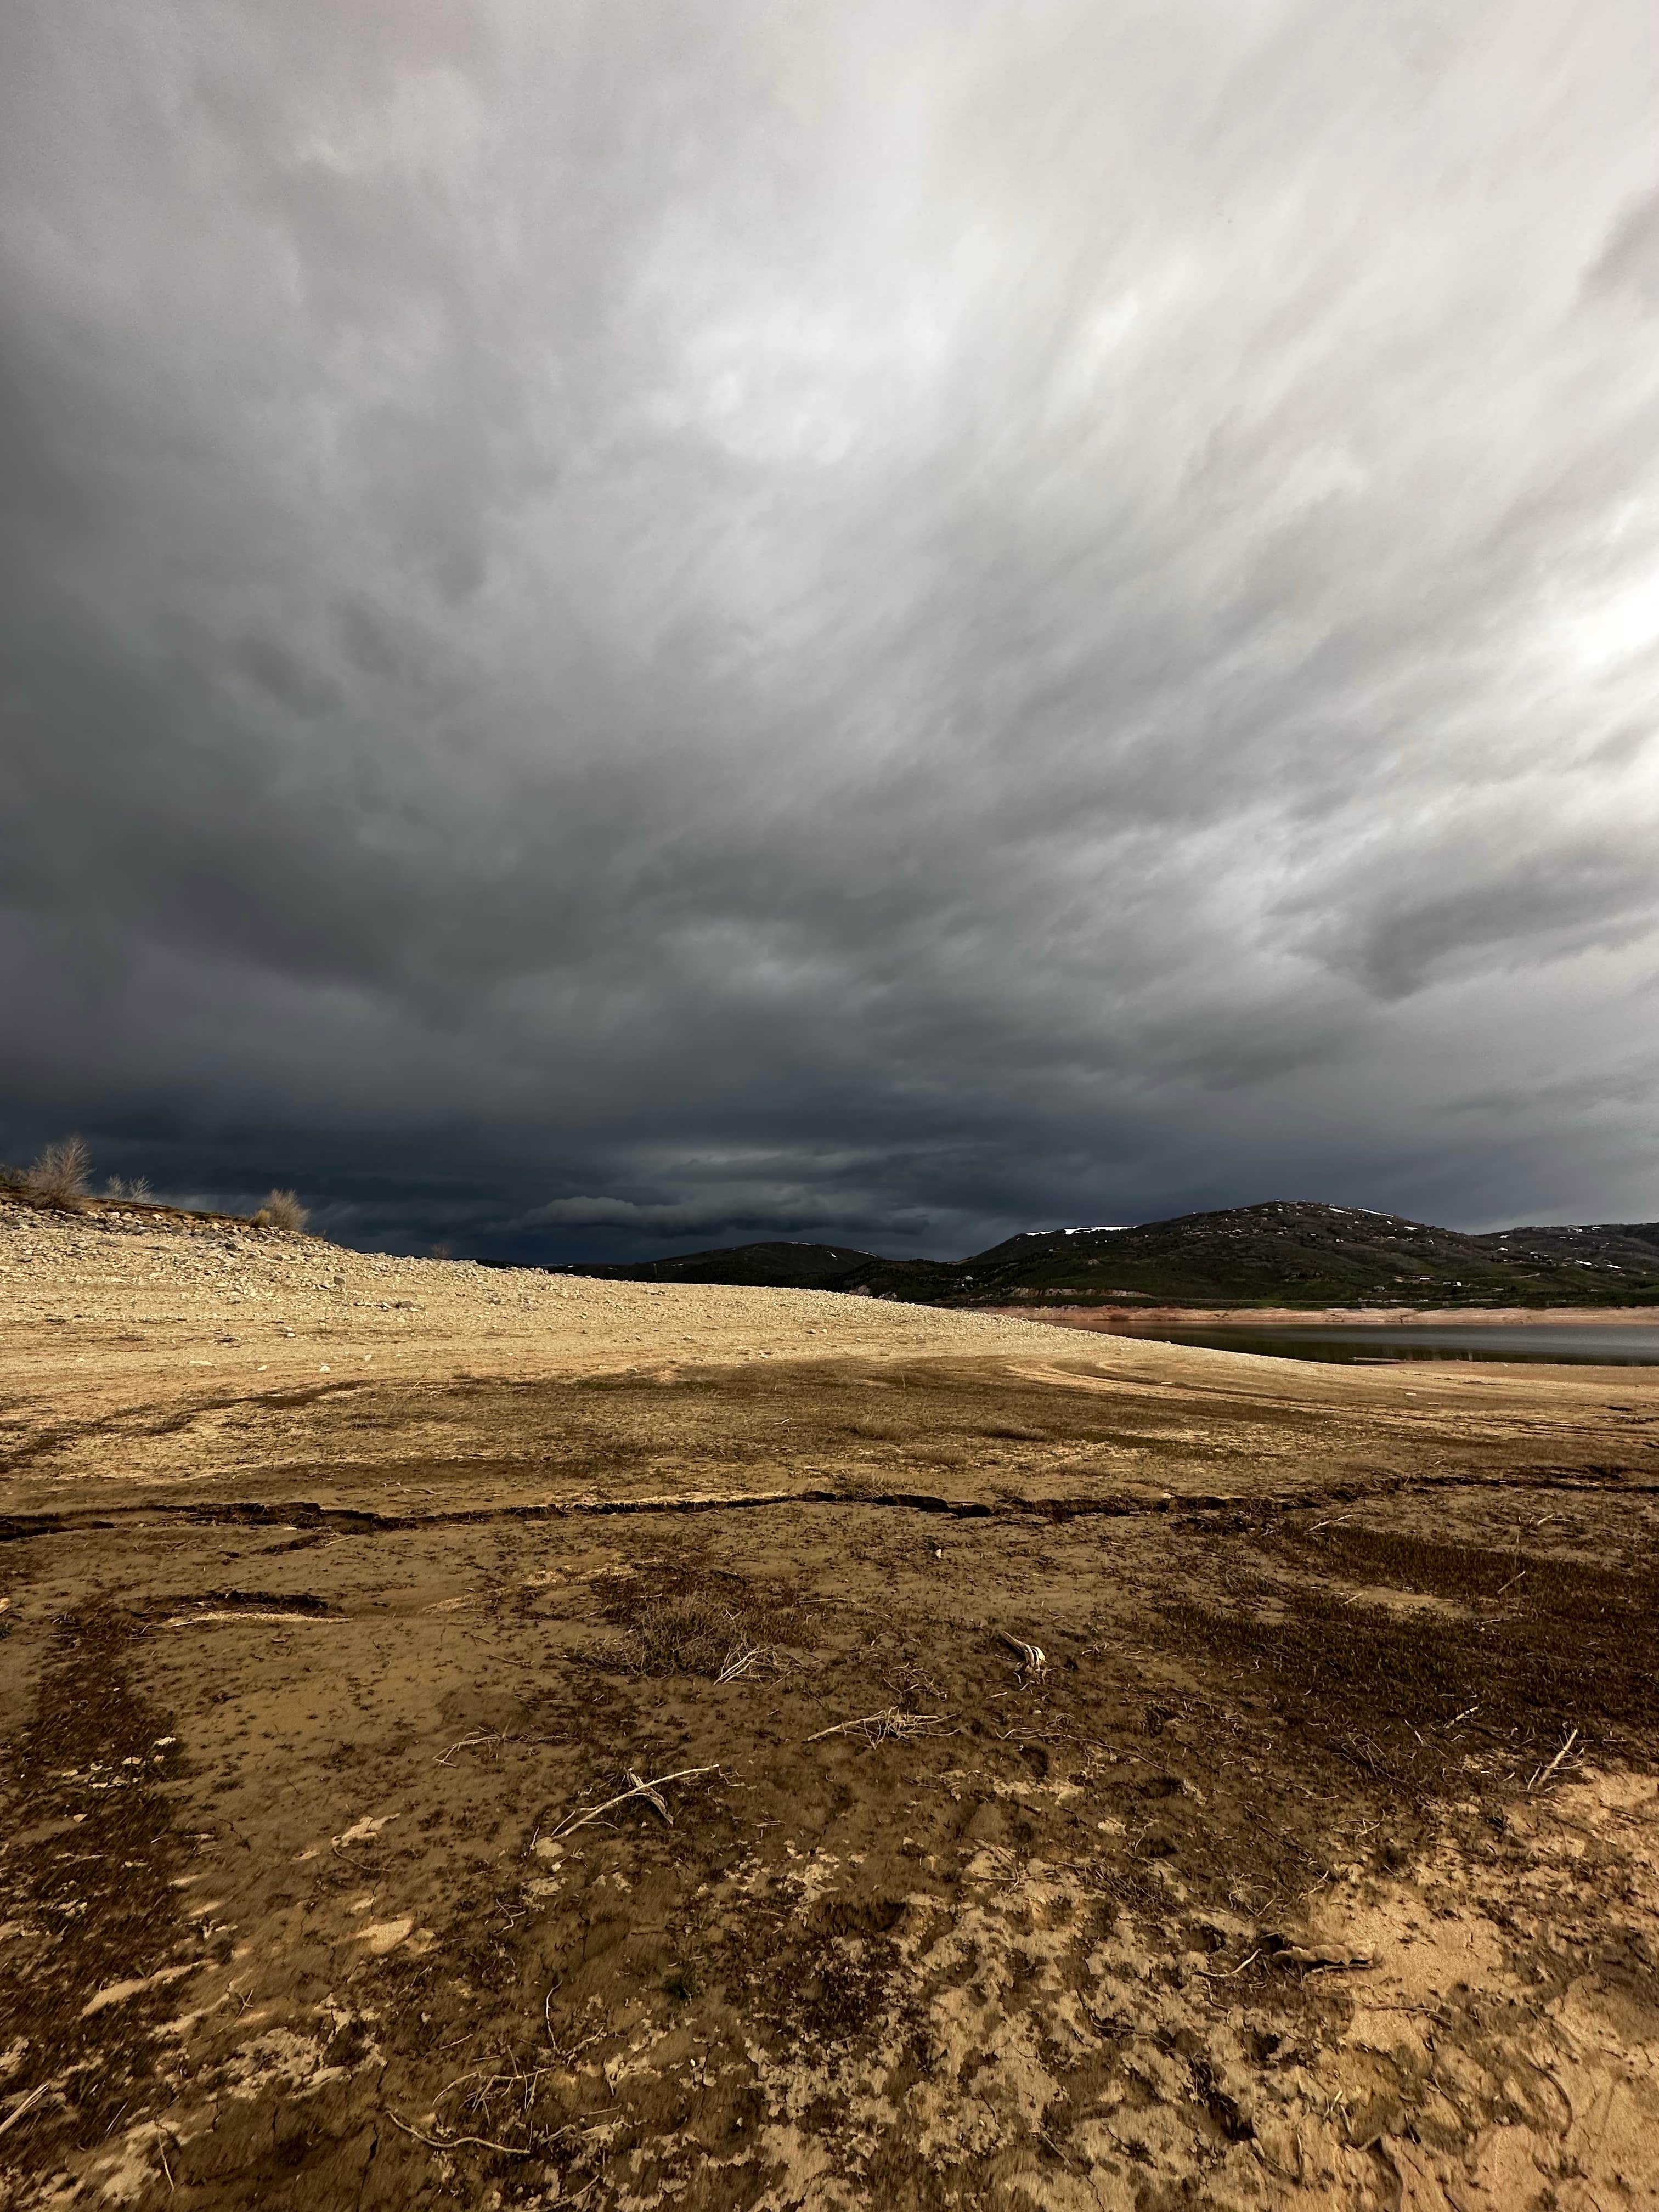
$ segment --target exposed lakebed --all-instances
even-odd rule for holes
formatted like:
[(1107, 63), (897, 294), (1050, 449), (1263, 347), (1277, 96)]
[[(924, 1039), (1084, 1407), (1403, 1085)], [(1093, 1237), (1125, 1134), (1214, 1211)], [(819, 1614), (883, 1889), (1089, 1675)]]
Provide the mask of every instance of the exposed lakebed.
[[(0, 2202), (20, 2212), (83, 2201), (230, 2212), (440, 2212), (458, 2202), (744, 2212), (803, 2203), (1122, 2212), (1157, 2205), (1630, 2204), (1659, 2163), (1651, 1929), (1659, 1923), (1659, 1368), (1353, 1375), (806, 1291), (586, 1281), (346, 1254), (283, 1232), (112, 1231), (0, 1206), (0, 1329), (7, 1341), (0, 1672)], [(1255, 1343), (1355, 1317), (1252, 1309)], [(1239, 1330), (1239, 1314), (1187, 1310), (1139, 1322)], [(1417, 1329), (1477, 1326), (1415, 1306)]]

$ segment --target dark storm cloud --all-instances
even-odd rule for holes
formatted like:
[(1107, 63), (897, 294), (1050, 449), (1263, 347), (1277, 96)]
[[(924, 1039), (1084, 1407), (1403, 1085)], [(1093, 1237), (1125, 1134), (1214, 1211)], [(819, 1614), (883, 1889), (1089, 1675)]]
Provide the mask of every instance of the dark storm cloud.
[(0, 457), (7, 475), (0, 985), (14, 1009), (4, 1147), (82, 1123), (107, 1161), (201, 1192), (305, 1182), (349, 1233), (588, 1251), (775, 1231), (950, 1250), (1037, 1219), (1114, 1219), (1285, 1191), (1480, 1220), (1656, 1211), (1644, 1034), (1651, 1034), (1659, 545), (1653, 44), (1645, 9), (1528, 1), (1496, 16), (1290, 0), (1001, 9), (945, 0), (776, 9), (756, 0), (592, 6), (24, 4), (0, 33)]

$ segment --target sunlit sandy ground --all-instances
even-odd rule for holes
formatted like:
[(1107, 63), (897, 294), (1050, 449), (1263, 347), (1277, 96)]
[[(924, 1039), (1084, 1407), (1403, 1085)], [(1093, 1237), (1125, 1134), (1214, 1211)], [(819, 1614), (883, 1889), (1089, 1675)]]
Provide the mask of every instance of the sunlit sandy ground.
[(1659, 1387), (1642, 1371), (1312, 1368), (807, 1295), (582, 1285), (279, 1245), (31, 1219), (4, 1223), (5, 1423), (0, 2160), (9, 2204), (807, 2206), (1607, 2208), (1659, 2202), (1657, 1710)]

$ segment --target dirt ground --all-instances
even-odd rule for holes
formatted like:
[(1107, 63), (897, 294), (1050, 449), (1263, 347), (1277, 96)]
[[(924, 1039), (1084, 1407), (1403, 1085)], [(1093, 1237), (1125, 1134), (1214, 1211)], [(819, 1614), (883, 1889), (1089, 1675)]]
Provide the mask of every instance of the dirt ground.
[(1659, 2204), (1659, 1374), (1626, 1370), (1318, 1368), (821, 1295), (597, 1284), (346, 1255), (308, 1239), (0, 1208), (3, 1848), (0, 1851), (0, 2203), (228, 2207), (978, 2208), (1342, 2207), (1597, 2212)]

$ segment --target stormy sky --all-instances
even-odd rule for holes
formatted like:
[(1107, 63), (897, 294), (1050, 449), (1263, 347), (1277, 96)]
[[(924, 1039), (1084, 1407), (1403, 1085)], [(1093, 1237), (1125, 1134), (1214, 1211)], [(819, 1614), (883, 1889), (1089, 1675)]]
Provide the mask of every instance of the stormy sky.
[(11, 0), (0, 30), (1, 1158), (78, 1127), (106, 1171), (229, 1204), (292, 1183), (352, 1243), (616, 1258), (773, 1235), (955, 1255), (1025, 1226), (1127, 1220), (1275, 1196), (1328, 1198), (1467, 1226), (1659, 1214), (1654, 1080), (1659, 1054), (1659, 50), (1646, 0)]

